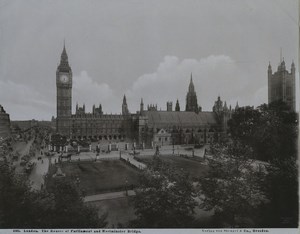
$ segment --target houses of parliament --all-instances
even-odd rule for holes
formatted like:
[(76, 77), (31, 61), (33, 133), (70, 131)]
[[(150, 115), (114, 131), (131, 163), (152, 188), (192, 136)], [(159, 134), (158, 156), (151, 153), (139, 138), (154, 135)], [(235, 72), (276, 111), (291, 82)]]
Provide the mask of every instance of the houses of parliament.
[[(86, 139), (98, 141), (105, 141), (116, 142), (120, 141), (135, 142), (138, 144), (152, 145), (185, 144), (191, 143), (196, 144), (206, 144), (219, 139), (226, 135), (228, 121), (239, 104), (234, 109), (230, 107), (218, 97), (214, 104), (212, 111), (203, 111), (197, 102), (197, 96), (193, 82), (192, 73), (191, 75), (186, 100), (185, 110), (181, 110), (178, 100), (173, 111), (173, 102), (166, 102), (166, 110), (158, 110), (156, 105), (150, 104), (145, 107), (142, 98), (140, 104), (140, 109), (135, 113), (130, 113), (127, 103), (126, 97), (124, 94), (122, 105), (122, 114), (103, 114), (102, 108), (101, 104), (97, 106), (93, 105), (92, 112), (87, 112), (85, 106), (77, 106), (74, 115), (72, 112), (72, 70), (68, 61), (68, 57), (65, 46), (64, 46), (56, 73), (57, 101), (57, 106), (56, 129), (57, 133), (67, 136), (72, 139)], [(291, 108), (295, 108), (295, 69), (293, 63), (291, 73), (287, 73), (284, 62), (278, 67), (278, 72), (273, 75), (270, 64), (268, 70), (269, 92), (269, 102), (273, 100), (282, 98), (287, 101)]]

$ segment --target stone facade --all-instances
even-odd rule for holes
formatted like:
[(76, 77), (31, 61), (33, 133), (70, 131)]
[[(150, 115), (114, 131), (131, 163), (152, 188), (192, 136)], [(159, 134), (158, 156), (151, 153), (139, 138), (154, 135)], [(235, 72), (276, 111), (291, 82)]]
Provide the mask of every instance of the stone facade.
[(71, 130), (70, 135), (73, 138), (78, 138), (99, 140), (120, 141), (126, 140), (132, 138), (132, 129), (133, 125), (131, 115), (127, 114), (122, 115), (118, 114), (108, 114), (110, 115), (99, 113), (86, 113), (84, 108), (78, 108), (78, 110), (75, 114), (71, 116), (70, 122), (70, 126)]
[(270, 64), (269, 63), (268, 70), (268, 103), (270, 104), (271, 102), (278, 101), (282, 101), (284, 102), (289, 106), (291, 110), (295, 111), (295, 91), (296, 93), (295, 86), (295, 66), (294, 62), (292, 62), (291, 67), (291, 73), (286, 70), (285, 62), (286, 61), (282, 60), (278, 67), (276, 72), (272, 75), (272, 68)]
[(3, 139), (11, 136), (11, 126), (9, 114), (8, 115), (1, 104), (0, 107), (0, 140), (1, 138)]
[(177, 99), (175, 110), (173, 112), (172, 102), (167, 102), (167, 110), (158, 110), (157, 105), (152, 104), (148, 104), (145, 111), (143, 99), (141, 99), (140, 110), (134, 114), (130, 113), (125, 95), (124, 94), (122, 105), (122, 114), (103, 114), (101, 103), (97, 108), (94, 104), (91, 112), (86, 112), (85, 105), (81, 106), (76, 105), (76, 109), (75, 114), (72, 114), (72, 71), (69, 65), (67, 53), (64, 45), (61, 60), (56, 73), (57, 101), (57, 112), (56, 125), (57, 133), (67, 136), (74, 139), (88, 139), (96, 141), (120, 142), (119, 141), (135, 142), (137, 147), (167, 144), (184, 144), (188, 143), (199, 144), (205, 144), (220, 139), (226, 131), (227, 127), (227, 121), (230, 116), (231, 110), (227, 108), (226, 104), (223, 106), (220, 96), (214, 107), (212, 112), (202, 112), (197, 103), (197, 97), (193, 83), (192, 76), (190, 82), (186, 99), (186, 111), (180, 111), (179, 103)]

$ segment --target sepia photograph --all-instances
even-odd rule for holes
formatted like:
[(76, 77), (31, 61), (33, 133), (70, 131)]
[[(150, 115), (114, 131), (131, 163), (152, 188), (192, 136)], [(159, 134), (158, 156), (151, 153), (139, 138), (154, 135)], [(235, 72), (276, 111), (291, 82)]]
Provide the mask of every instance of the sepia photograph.
[(242, 232), (297, 233), (299, 229), (298, 141), (299, 125), (299, 70), (300, 0), (6, 0), (0, 0), (0, 232), (87, 232), (150, 233), (154, 230), (164, 232), (171, 229), (180, 233), (194, 231), (191, 233), (238, 231)]

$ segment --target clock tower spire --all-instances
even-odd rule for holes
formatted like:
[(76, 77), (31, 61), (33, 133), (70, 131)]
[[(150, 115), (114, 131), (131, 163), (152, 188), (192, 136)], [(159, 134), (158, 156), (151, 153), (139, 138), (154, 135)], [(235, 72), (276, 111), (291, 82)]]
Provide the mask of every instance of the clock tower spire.
[(68, 57), (64, 42), (63, 52), (62, 50), (61, 56), (60, 63), (57, 68), (56, 75), (57, 98), (57, 116), (56, 129), (58, 133), (65, 135), (70, 135), (71, 133), (70, 129), (71, 125), (72, 105), (72, 71), (68, 61)]

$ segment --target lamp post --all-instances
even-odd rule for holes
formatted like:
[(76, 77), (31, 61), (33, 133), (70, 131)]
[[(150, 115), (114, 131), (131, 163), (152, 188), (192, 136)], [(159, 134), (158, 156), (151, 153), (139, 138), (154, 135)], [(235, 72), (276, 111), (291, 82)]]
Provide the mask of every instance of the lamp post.
[(126, 196), (128, 196), (128, 182), (127, 177), (125, 181), (125, 186)]
[(173, 154), (174, 156), (174, 136), (172, 136), (172, 144)]

